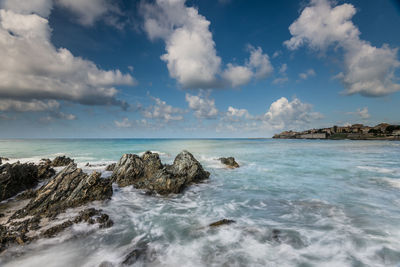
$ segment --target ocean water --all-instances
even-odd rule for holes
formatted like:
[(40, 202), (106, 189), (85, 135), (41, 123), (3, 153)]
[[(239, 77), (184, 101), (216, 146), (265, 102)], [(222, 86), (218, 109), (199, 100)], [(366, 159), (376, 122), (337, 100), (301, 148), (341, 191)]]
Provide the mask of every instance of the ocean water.
[[(105, 177), (111, 174), (104, 171), (104, 165), (118, 160), (123, 153), (141, 153), (147, 150), (158, 151), (164, 163), (171, 163), (178, 152), (184, 149), (190, 151), (212, 175), (207, 182), (192, 186), (182, 194), (164, 197), (146, 195), (141, 191), (131, 187), (119, 188), (114, 185), (114, 194), (111, 200), (105, 203), (94, 203), (90, 205), (103, 209), (114, 220), (114, 226), (105, 230), (83, 224), (76, 225), (55, 238), (38, 241), (25, 246), (13, 248), (0, 255), (0, 266), (98, 266), (104, 262), (118, 266), (127, 254), (135, 248), (147, 244), (147, 255), (139, 259), (135, 266), (365, 266), (400, 266), (400, 142), (378, 141), (284, 140), (261, 139), (211, 140), (176, 140), (108, 139), (104, 140), (0, 140), (0, 155), (15, 160), (36, 162), (45, 157), (53, 157), (64, 154), (74, 158), (87, 173), (95, 170), (102, 171)], [(225, 168), (216, 158), (233, 155), (242, 167), (233, 170)], [(210, 230), (207, 225), (222, 218), (233, 219), (237, 223)], [(89, 168), (83, 166), (88, 162), (95, 166)]]

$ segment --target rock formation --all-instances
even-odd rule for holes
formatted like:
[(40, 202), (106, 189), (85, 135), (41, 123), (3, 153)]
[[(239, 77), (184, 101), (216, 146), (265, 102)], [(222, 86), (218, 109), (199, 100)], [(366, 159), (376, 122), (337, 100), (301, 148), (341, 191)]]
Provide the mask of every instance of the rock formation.
[(220, 161), (228, 167), (231, 168), (238, 168), (240, 167), (238, 163), (237, 163), (233, 157), (229, 157), (225, 158), (223, 157), (218, 159), (220, 160)]
[(73, 163), (71, 163), (46, 184), (39, 189), (36, 194), (36, 197), (31, 200), (26, 207), (16, 212), (12, 217), (19, 218), (29, 215), (33, 216), (37, 215), (49, 217), (53, 217), (64, 211), (68, 208), (77, 207), (92, 201), (109, 199), (112, 195), (112, 186), (109, 179), (100, 178), (100, 173), (94, 171), (91, 175), (86, 174)]
[(38, 181), (38, 171), (37, 167), (33, 164), (22, 164), (18, 162), (11, 164), (7, 163), (0, 166), (0, 201), (4, 200), (11, 197), (24, 190), (29, 189), (37, 185)]
[(57, 157), (52, 161), (51, 166), (56, 167), (60, 167), (69, 165), (69, 164), (74, 162), (74, 160), (68, 157), (64, 156), (59, 156)]
[(113, 163), (108, 165), (107, 166), (105, 170), (106, 171), (113, 171), (116, 165), (116, 163)]
[(188, 185), (199, 182), (209, 177), (210, 173), (204, 170), (200, 163), (197, 161), (191, 153), (184, 151), (177, 155), (172, 165), (163, 165), (157, 153), (153, 153), (148, 151), (140, 157), (133, 154), (127, 154), (123, 155), (115, 167), (111, 179), (116, 182), (119, 186), (123, 186), (132, 185), (137, 188), (144, 189), (161, 194), (178, 193), (182, 192)]

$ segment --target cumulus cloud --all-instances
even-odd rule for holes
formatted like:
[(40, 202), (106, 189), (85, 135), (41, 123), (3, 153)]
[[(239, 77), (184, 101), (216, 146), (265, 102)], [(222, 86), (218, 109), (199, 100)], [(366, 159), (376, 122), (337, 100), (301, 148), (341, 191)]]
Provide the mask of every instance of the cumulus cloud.
[(295, 98), (291, 101), (284, 97), (281, 98), (272, 103), (269, 108), (267, 112), (262, 117), (263, 122), (275, 129), (282, 129), (286, 127), (297, 127), (306, 124), (323, 117), (321, 113), (314, 112), (311, 104), (301, 102), (298, 98)]
[(253, 119), (253, 117), (249, 112), (247, 109), (233, 108), (235, 107), (229, 106), (228, 109), (223, 118), (223, 120), (233, 122), (238, 122), (244, 119), (247, 120)]
[(198, 13), (196, 8), (186, 6), (185, 0), (156, 0), (155, 4), (144, 3), (141, 7), (141, 12), (144, 18), (144, 29), (150, 39), (153, 40), (159, 38), (165, 41), (166, 53), (160, 58), (167, 63), (167, 67), (171, 77), (177, 80), (180, 85), (184, 88), (196, 88), (205, 89), (230, 86), (234, 87), (242, 85), (249, 82), (252, 78), (261, 79), (266, 77), (271, 73), (273, 69), (268, 56), (262, 52), (261, 48), (250, 47), (250, 57), (244, 66), (239, 66), (228, 63), (226, 69), (222, 71), (222, 60), (217, 54), (212, 34), (209, 28), (210, 23), (205, 17)]
[(316, 75), (315, 71), (312, 69), (308, 69), (307, 71), (299, 74), (299, 78), (303, 80), (309, 79), (308, 78)]
[(0, 102), (0, 111), (7, 111), (26, 112), (51, 111), (58, 110), (60, 106), (60, 103), (54, 100), (42, 101), (34, 99), (29, 101), (23, 101), (8, 99), (1, 99)]
[(134, 126), (134, 123), (127, 118), (124, 118), (120, 121), (115, 120), (114, 123), (116, 127), (121, 128), (130, 128)]
[(186, 100), (188, 103), (190, 109), (194, 111), (194, 115), (199, 119), (212, 119), (216, 118), (219, 113), (219, 112), (215, 105), (215, 100), (209, 98), (209, 94), (202, 92), (198, 95), (191, 95), (187, 93), (186, 96)]
[(30, 1), (24, 0), (0, 0), (0, 8), (8, 10), (11, 10), (17, 13), (30, 15), (28, 14), (34, 13), (39, 15), (43, 17), (47, 17), (50, 15), (53, 4), (53, 0), (28, 0)]
[(379, 48), (372, 45), (367, 41), (360, 39), (360, 32), (357, 26), (351, 20), (357, 11), (354, 6), (350, 4), (345, 4), (334, 6), (327, 0), (312, 0), (309, 5), (302, 12), (298, 19), (290, 25), (289, 30), (292, 35), (291, 39), (283, 42), (290, 50), (294, 50), (304, 45), (306, 45), (315, 50), (324, 51), (331, 47), (340, 48), (344, 50), (344, 71), (335, 76), (344, 84), (346, 94), (360, 94), (364, 96), (383, 96), (400, 90), (400, 84), (396, 83), (395, 71), (400, 65), (397, 55), (398, 48), (391, 49), (387, 44)]
[(143, 110), (143, 116), (150, 119), (156, 119), (165, 122), (174, 121), (178, 121), (183, 120), (183, 116), (184, 110), (172, 106), (167, 104), (167, 103), (159, 98), (152, 97), (152, 98), (155, 103), (155, 104)]
[(371, 117), (369, 113), (368, 107), (366, 107), (362, 108), (357, 109), (357, 111), (353, 112), (349, 112), (346, 114), (355, 115), (361, 118), (362, 119), (369, 119)]
[(0, 98), (28, 101), (34, 99), (63, 100), (86, 105), (114, 105), (126, 108), (128, 104), (116, 98), (118, 92), (114, 85), (135, 85), (135, 80), (131, 75), (122, 73), (118, 70), (103, 70), (98, 68), (95, 63), (72, 55), (70, 51), (64, 48), (55, 48), (50, 39), (51, 31), (47, 19), (35, 14), (19, 14), (9, 10), (0, 9)]
[(107, 24), (117, 27), (115, 28), (123, 29), (124, 23), (119, 20), (119, 16), (123, 14), (121, 11), (112, 1), (106, 0), (83, 0), (85, 1), (77, 0), (55, 0), (56, 4), (69, 10), (75, 14), (77, 18), (77, 22), (85, 26), (91, 26), (100, 19), (103, 19)]

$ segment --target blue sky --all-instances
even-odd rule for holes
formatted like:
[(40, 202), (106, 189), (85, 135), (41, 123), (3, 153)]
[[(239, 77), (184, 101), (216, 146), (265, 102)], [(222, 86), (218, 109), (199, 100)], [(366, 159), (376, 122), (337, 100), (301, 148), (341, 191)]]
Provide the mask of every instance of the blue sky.
[(304, 1), (255, 1), (233, 0), (207, 1), (161, 0), (156, 1), (60, 0), (0, 0), (0, 90), (0, 138), (97, 137), (151, 138), (156, 137), (269, 137), (284, 130), (361, 123), (372, 125), (381, 122), (400, 123), (400, 80), (398, 47), (400, 43), (400, 5), (398, 1), (357, 0), (337, 1), (320, 0)]

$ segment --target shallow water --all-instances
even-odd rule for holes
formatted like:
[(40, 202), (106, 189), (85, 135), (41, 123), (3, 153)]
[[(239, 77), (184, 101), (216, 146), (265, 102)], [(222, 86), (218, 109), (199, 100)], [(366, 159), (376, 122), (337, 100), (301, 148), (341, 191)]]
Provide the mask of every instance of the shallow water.
[[(101, 229), (83, 224), (76, 225), (56, 238), (39, 241), (23, 247), (16, 247), (0, 255), (0, 266), (98, 266), (104, 261), (118, 265), (131, 250), (147, 243), (147, 254), (137, 262), (136, 266), (400, 266), (400, 143), (384, 141), (276, 140), (141, 140), (120, 140), (98, 140), (0, 140), (0, 155), (15, 160), (37, 162), (42, 158), (65, 154), (75, 159), (85, 171), (102, 170), (105, 177), (111, 173), (103, 171), (104, 165), (118, 160), (123, 153), (140, 153), (146, 150), (158, 151), (164, 163), (171, 163), (177, 153), (184, 149), (190, 150), (211, 174), (209, 182), (192, 186), (182, 194), (165, 197), (145, 195), (142, 191), (130, 187), (120, 188), (114, 185), (114, 194), (110, 202), (91, 204), (102, 208), (114, 221), (114, 226), (108, 229)], [(224, 168), (216, 159), (222, 156), (234, 156), (242, 167), (234, 170)], [(223, 218), (234, 219), (237, 223), (210, 230), (206, 225)], [(98, 165), (90, 168), (83, 167), (88, 162)]]

